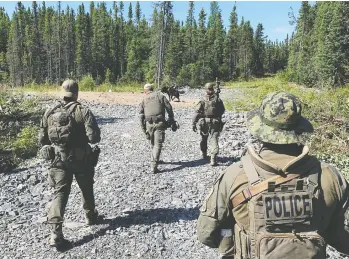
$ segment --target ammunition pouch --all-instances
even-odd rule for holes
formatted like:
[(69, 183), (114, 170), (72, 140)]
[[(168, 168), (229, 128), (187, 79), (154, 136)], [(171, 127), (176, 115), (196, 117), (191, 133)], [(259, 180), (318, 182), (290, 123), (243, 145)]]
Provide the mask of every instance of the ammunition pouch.
[(156, 116), (149, 116), (145, 117), (145, 121), (150, 124), (162, 122), (164, 121), (164, 117), (162, 115), (158, 115)]
[(44, 145), (40, 150), (40, 156), (44, 159), (49, 161), (53, 161), (55, 157), (55, 152), (54, 148), (50, 145)]
[(95, 167), (97, 164), (99, 159), (100, 151), (101, 151), (98, 145), (95, 145), (92, 149), (92, 151), (90, 155), (90, 159), (89, 159), (92, 166)]

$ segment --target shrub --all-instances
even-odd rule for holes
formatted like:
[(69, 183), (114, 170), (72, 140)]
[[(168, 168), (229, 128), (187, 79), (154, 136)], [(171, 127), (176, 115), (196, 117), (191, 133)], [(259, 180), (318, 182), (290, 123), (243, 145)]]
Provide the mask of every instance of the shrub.
[(94, 80), (92, 76), (93, 75), (87, 75), (85, 76), (80, 80), (79, 85), (79, 90), (84, 91), (93, 91), (95, 86), (96, 85)]
[(38, 128), (39, 127), (30, 125), (23, 128), (18, 136), (14, 141), (11, 146), (16, 157), (21, 158), (28, 158), (32, 156), (35, 156), (38, 150), (38, 142), (37, 138), (38, 134)]

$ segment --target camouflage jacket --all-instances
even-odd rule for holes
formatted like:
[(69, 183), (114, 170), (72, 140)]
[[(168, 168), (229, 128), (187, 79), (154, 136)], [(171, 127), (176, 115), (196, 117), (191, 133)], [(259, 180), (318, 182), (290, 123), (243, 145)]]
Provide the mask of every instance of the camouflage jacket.
[(162, 93), (158, 92), (149, 92), (143, 99), (139, 106), (139, 111), (140, 123), (143, 130), (145, 131), (145, 122), (147, 118), (154, 117), (161, 117), (163, 121), (164, 119), (165, 121), (165, 110), (168, 114), (169, 119), (173, 119), (174, 117), (173, 110), (171, 105), (167, 99)]
[[(312, 225), (325, 240), (329, 244), (335, 248), (340, 252), (349, 254), (349, 247), (347, 243), (349, 239), (349, 214), (348, 210), (349, 194), (348, 184), (341, 173), (335, 168), (324, 163), (320, 163), (316, 158), (305, 153), (295, 147), (297, 145), (280, 145), (280, 148), (276, 148), (272, 150), (263, 147), (259, 153), (248, 152), (245, 156), (250, 156), (260, 176), (264, 179), (268, 179), (276, 174), (276, 170), (270, 168), (283, 168), (296, 158), (299, 158), (297, 162), (301, 166), (305, 167), (312, 163), (316, 164), (319, 175), (319, 181), (322, 191), (322, 196), (316, 200), (317, 207), (311, 220)], [(235, 207), (232, 206), (231, 198), (248, 186), (248, 179), (241, 162), (238, 162), (227, 168), (217, 179), (209, 195), (203, 204), (200, 210), (201, 211), (197, 225), (197, 231), (200, 242), (210, 247), (215, 248), (220, 247), (221, 251), (227, 251), (225, 247), (221, 250), (221, 235), (220, 231), (223, 229), (233, 229), (235, 224), (237, 223), (247, 230), (249, 227), (249, 217), (248, 202), (243, 203)]]
[(205, 106), (206, 100), (211, 100), (215, 98), (216, 98), (216, 104), (215, 104), (217, 111), (217, 118), (221, 118), (225, 111), (225, 107), (223, 101), (215, 94), (211, 95), (207, 95), (199, 101), (196, 107), (194, 116), (191, 123), (196, 124), (200, 118), (205, 118)]
[[(101, 136), (100, 130), (94, 115), (88, 108), (78, 104), (78, 105), (72, 115), (73, 118), (76, 122), (76, 128), (74, 132), (74, 138), (75, 140), (72, 146), (77, 147), (84, 147), (88, 143), (95, 144), (100, 142)], [(48, 117), (47, 115), (51, 112), (53, 108), (49, 108), (44, 114), (40, 124), (39, 137), (39, 141), (41, 145), (51, 145), (48, 135)]]

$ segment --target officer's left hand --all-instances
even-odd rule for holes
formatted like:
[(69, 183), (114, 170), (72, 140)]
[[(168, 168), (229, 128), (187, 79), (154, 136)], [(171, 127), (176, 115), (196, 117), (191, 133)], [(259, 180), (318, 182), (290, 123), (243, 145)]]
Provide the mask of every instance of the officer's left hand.
[(193, 128), (192, 128), (194, 132), (197, 132), (197, 129), (196, 124), (193, 124)]
[(149, 132), (145, 132), (145, 133), (147, 140), (150, 140), (150, 136)]

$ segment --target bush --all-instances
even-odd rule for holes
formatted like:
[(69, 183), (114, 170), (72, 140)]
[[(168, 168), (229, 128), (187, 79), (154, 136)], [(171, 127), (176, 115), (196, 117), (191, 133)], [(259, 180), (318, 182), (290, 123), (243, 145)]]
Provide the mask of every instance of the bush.
[(26, 127), (22, 129), (22, 130), (18, 136), (11, 145), (14, 153), (16, 157), (25, 159), (30, 157), (35, 156), (38, 150), (38, 129), (40, 129), (36, 126), (26, 126)]
[(349, 107), (347, 101), (349, 94), (349, 88), (345, 87), (332, 89), (310, 89), (286, 82), (287, 73), (282, 72), (273, 78), (254, 79), (248, 82), (238, 82), (230, 83), (228, 87), (239, 87), (243, 93), (237, 101), (228, 103), (226, 106), (231, 110), (246, 111), (258, 108), (262, 100), (268, 93), (276, 91), (286, 91), (291, 93), (298, 97), (303, 104), (303, 115), (311, 121), (315, 130), (310, 139), (308, 144), (311, 148), (311, 152), (328, 163), (333, 163), (349, 177), (349, 134), (346, 129), (348, 123), (346, 118), (349, 118)]
[(84, 76), (80, 81), (79, 84), (79, 90), (84, 91), (93, 91), (95, 87), (95, 85), (96, 85), (94, 80), (92, 76), (93, 75), (88, 75)]

